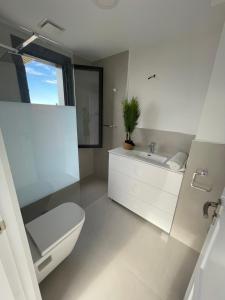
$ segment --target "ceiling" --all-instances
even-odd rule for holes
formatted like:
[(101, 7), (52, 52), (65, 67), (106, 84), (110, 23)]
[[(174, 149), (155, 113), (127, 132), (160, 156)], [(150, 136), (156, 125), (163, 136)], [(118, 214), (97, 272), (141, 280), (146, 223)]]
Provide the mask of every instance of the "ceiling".
[[(225, 18), (225, 4), (212, 6), (210, 0), (120, 0), (117, 6), (112, 9), (100, 9), (95, 5), (93, 0), (0, 0), (0, 17), (14, 23), (28, 27), (35, 31), (41, 31), (37, 24), (46, 17), (67, 30), (58, 34), (47, 34), (52, 38), (60, 42), (77, 54), (92, 61), (124, 51), (132, 47), (155, 44), (163, 41), (193, 33), (197, 34), (221, 29)], [(222, 2), (222, 0), (212, 0), (217, 2)]]

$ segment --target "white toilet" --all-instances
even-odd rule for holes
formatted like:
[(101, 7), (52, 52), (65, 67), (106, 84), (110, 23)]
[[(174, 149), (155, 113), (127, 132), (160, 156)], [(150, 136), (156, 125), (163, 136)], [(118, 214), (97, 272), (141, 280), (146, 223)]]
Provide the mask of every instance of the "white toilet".
[(70, 254), (74, 247), (78, 238), (85, 220), (85, 212), (81, 207), (74, 203), (69, 202), (58, 206), (28, 223), (25, 226), (28, 233), (28, 239), (30, 247), (38, 282), (40, 282), (54, 269)]

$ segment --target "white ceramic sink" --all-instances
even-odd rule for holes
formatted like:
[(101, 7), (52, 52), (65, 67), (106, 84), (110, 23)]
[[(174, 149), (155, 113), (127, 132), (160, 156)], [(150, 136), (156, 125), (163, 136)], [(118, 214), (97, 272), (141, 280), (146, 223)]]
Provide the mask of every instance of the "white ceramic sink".
[(162, 163), (161, 164), (165, 163), (168, 158), (169, 157), (159, 155), (159, 154), (152, 153), (148, 153), (143, 151), (132, 150), (134, 151), (132, 151), (134, 156), (146, 159), (150, 161), (154, 161), (158, 163)]

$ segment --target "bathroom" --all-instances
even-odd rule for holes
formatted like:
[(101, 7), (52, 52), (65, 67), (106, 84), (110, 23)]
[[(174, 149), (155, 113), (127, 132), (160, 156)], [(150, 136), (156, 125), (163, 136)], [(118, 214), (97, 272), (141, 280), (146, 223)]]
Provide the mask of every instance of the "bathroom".
[[(67, 300), (110, 299), (193, 300), (224, 299), (225, 292), (219, 283), (225, 273), (213, 269), (213, 277), (198, 275), (203, 273), (199, 268), (206, 260), (205, 253), (215, 239), (212, 231), (216, 223), (224, 221), (222, 212), (225, 181), (225, 91), (224, 87), (225, 71), (225, 1), (209, 0), (179, 0), (159, 1), (99, 0), (55, 2), (51, 0), (46, 1), (1, 1), (0, 24), (0, 158), (0, 246), (2, 237), (7, 236), (12, 257), (6, 251), (1, 253), (0, 273), (9, 286), (9, 294), (2, 288), (6, 299), (46, 299)], [(131, 137), (136, 146), (131, 148), (126, 138), (127, 131), (124, 122), (124, 100), (137, 99), (140, 112), (136, 126)], [(14, 259), (17, 271), (8, 270), (9, 259)], [(219, 279), (211, 286), (206, 282), (215, 276)], [(219, 265), (223, 265), (224, 259), (218, 255)], [(224, 242), (218, 250), (225, 250)], [(177, 158), (181, 153), (181, 163)]]

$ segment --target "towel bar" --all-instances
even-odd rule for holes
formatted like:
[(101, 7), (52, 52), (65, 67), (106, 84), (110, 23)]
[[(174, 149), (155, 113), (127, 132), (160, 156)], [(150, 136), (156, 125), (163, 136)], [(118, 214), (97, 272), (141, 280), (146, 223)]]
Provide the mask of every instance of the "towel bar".
[(197, 176), (207, 176), (208, 174), (208, 170), (206, 169), (199, 169), (201, 170), (196, 170), (193, 174), (191, 183), (191, 187), (198, 190), (205, 192), (211, 192), (212, 188), (206, 188), (195, 185), (195, 180)]

